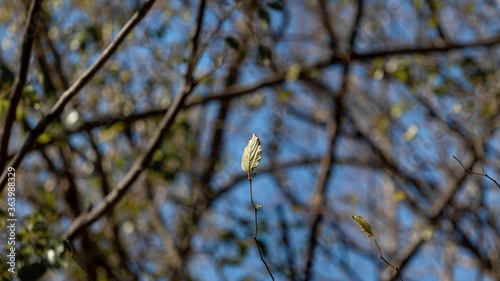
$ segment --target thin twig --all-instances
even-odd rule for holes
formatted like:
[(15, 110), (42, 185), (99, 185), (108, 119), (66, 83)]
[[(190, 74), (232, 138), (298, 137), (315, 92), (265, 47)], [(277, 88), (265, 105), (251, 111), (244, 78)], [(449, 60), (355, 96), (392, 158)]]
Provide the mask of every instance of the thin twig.
[(92, 281), (93, 281), (93, 280), (84, 266), (82, 266), (82, 265), (76, 258), (73, 253), (73, 248), (70, 243), (69, 240), (66, 240), (67, 243), (71, 250), (71, 256), (75, 261), (85, 272), (87, 277)]
[(250, 186), (250, 193), (251, 203), (253, 207), (254, 211), (255, 221), (255, 229), (253, 238), (255, 242), (260, 258), (264, 264), (268, 272), (272, 279), (273, 280), (275, 280), (271, 272), (271, 271), (266, 262), (263, 258), (261, 251), (258, 245), (257, 236), (258, 231), (257, 216), (258, 209), (255, 205), (253, 201), (252, 186), (252, 180), (255, 175), (251, 177), (250, 178), (250, 173), (248, 173), (248, 178)]
[(282, 240), (285, 247), (286, 252), (287, 256), (289, 271), (288, 277), (290, 281), (295, 281), (297, 280), (295, 267), (295, 263), (292, 246), (290, 244), (289, 239), (287, 234), (290, 233), (287, 224), (284, 212), (283, 211), (283, 206), (279, 205), (276, 210), (280, 221), (282, 233)]
[(394, 269), (395, 269), (398, 274), (401, 281), (403, 281), (402, 275), (400, 273), (399, 269), (391, 264), (383, 257), (381, 249), (378, 244), (374, 236), (372, 236), (372, 237), (374, 241), (376, 246), (377, 246), (379, 253), (379, 257), (388, 265)]
[(486, 174), (485, 173), (481, 173), (475, 172), (466, 168), (463, 164), (457, 157), (453, 155), (453, 158), (459, 162), (462, 167), (463, 167), (464, 171), (469, 173), (486, 177), (492, 181), (500, 188), (500, 186), (497, 181)]

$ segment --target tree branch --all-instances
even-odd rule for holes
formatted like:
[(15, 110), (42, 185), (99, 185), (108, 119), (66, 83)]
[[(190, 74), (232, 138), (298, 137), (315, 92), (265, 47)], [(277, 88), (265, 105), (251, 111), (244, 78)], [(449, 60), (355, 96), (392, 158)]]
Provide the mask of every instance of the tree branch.
[(435, 22), (437, 31), (438, 31), (439, 36), (443, 41), (444, 44), (447, 44), (449, 42), (448, 38), (444, 32), (444, 30), (442, 26), (441, 21), (439, 17), (437, 7), (438, 3), (436, 1), (432, 0), (425, 0), (426, 3), (431, 11), (431, 16)]
[(89, 273), (85, 267), (78, 261), (74, 255), (73, 250), (73, 248), (70, 243), (69, 240), (66, 240), (66, 242), (69, 247), (71, 251), (71, 258), (73, 258), (78, 265), (85, 271), (86, 275), (89, 280), (93, 281), (93, 280), (89, 274)]
[[(414, 237), (410, 239), (404, 247), (398, 254), (397, 261), (393, 264), (401, 270), (405, 267), (408, 262), (415, 254), (418, 251), (425, 241), (424, 236), (424, 231), (427, 226), (433, 224), (441, 217), (446, 206), (448, 206), (451, 200), (453, 200), (454, 196), (458, 191), (461, 186), (466, 178), (465, 174), (456, 181), (456, 182), (452, 184), (445, 190), (441, 194), (433, 203), (428, 212), (426, 216), (426, 221), (422, 224), (423, 226)], [(475, 157), (470, 165), (472, 166), (479, 160)], [(391, 280), (393, 280), (397, 277), (391, 273)]]
[[(25, 156), (32, 148), (38, 136), (42, 134), (47, 126), (57, 120), (67, 103), (87, 84), (115, 52), (126, 37), (131, 31), (144, 17), (153, 5), (156, 0), (150, 0), (145, 3), (139, 11), (134, 14), (121, 30), (117, 36), (94, 63), (83, 73), (71, 87), (63, 93), (56, 103), (50, 110), (48, 114), (43, 117), (29, 134), (19, 151), (15, 154), (14, 158), (10, 161), (9, 166), (17, 168)], [(6, 185), (7, 179), (7, 171), (4, 171), (0, 178), (0, 193)]]
[(453, 158), (458, 161), (463, 168), (465, 172), (467, 172), (473, 174), (483, 176), (489, 179), (494, 182), (497, 186), (498, 187), (500, 188), (500, 186), (497, 181), (486, 174), (485, 173), (481, 173), (475, 172), (471, 170), (466, 168), (458, 158), (453, 155)]
[(270, 269), (263, 257), (257, 240), (258, 228), (258, 223), (257, 216), (259, 205), (256, 206), (253, 201), (252, 187), (252, 183), (253, 175), (251, 178), (250, 173), (249, 171), (248, 173), (248, 177), (250, 188), (250, 197), (252, 206), (254, 210), (254, 220), (255, 226), (253, 239), (257, 248), (259, 255), (261, 260), (265, 266), (272, 280), (275, 280), (273, 275), (272, 274)]
[[(0, 144), (0, 171), (3, 171), (7, 160), (7, 155), (12, 126), (15, 120), (16, 114), (16, 110), (21, 98), (23, 89), (26, 82), (30, 61), (32, 47), (36, 36), (35, 35), (37, 28), (37, 20), (41, 6), (42, 0), (33, 0), (30, 7), (23, 35), (19, 72), (16, 77), (12, 89), (9, 100), (9, 104), (3, 125)], [(10, 165), (17, 169), (17, 166)]]
[[(317, 236), (319, 231), (319, 227), (323, 218), (323, 210), (326, 204), (326, 197), (328, 182), (332, 169), (331, 165), (335, 162), (335, 150), (341, 125), (342, 118), (344, 114), (344, 101), (348, 91), (349, 76), (350, 66), (348, 58), (344, 65), (342, 84), (340, 91), (333, 101), (336, 108), (331, 120), (327, 127), (328, 140), (327, 141), (327, 149), (322, 156), (318, 173), (315, 182), (315, 192), (312, 199), (314, 217), (309, 236), (308, 248), (306, 258), (307, 260), (304, 280), (307, 281), (311, 279), (314, 260), (314, 255), (317, 244)], [(363, 2), (359, 0), (358, 5), (357, 15), (354, 23), (349, 42), (350, 45), (348, 50), (347, 57), (352, 53), (354, 46), (353, 44), (357, 33), (363, 8)]]
[(382, 253), (381, 249), (376, 240), (374, 236), (372, 236), (373, 239), (377, 248), (378, 248), (380, 260), (381, 258), (385, 263), (391, 267), (397, 272), (399, 277), (401, 281), (403, 281), (402, 275), (401, 274), (398, 268), (389, 263), (383, 256)]
[(323, 217), (322, 211), (326, 203), (326, 196), (328, 179), (332, 171), (331, 165), (335, 162), (335, 156), (334, 154), (340, 130), (342, 116), (344, 112), (344, 96), (346, 95), (349, 66), (345, 66), (343, 82), (341, 91), (337, 96), (334, 101), (336, 108), (333, 118), (330, 122), (327, 127), (328, 140), (327, 141), (327, 149), (323, 154), (321, 158), (319, 170), (315, 182), (315, 192), (312, 199), (313, 200), (312, 205), (314, 216), (309, 237), (309, 244), (306, 257), (307, 261), (305, 272), (305, 281), (310, 280), (314, 261), (314, 254), (317, 244), (317, 238), (319, 227)]
[[(228, 87), (223, 91), (202, 97), (194, 97), (184, 103), (183, 108), (189, 108), (193, 106), (202, 105), (214, 100), (229, 99), (235, 98), (252, 93), (260, 89), (276, 85), (285, 82), (286, 73), (279, 73), (274, 76), (265, 80), (245, 85), (236, 85)], [(365, 61), (380, 57), (384, 57), (401, 54), (426, 54), (434, 52), (444, 52), (466, 48), (481, 47), (486, 47), (500, 44), (500, 38), (484, 41), (480, 41), (473, 43), (448, 45), (444, 47), (405, 48), (379, 52), (375, 52), (363, 54), (353, 53), (350, 57), (350, 61)], [(78, 127), (68, 129), (69, 134), (91, 129), (100, 126), (107, 126), (119, 122), (129, 122), (157, 116), (167, 113), (168, 108), (165, 109), (158, 109), (143, 113), (128, 116), (102, 117), (84, 124)], [(346, 61), (346, 57), (336, 57), (316, 63), (302, 69), (299, 75), (299, 79), (307, 78), (310, 71), (316, 69), (320, 69)]]
[[(474, 42), (462, 44), (450, 44), (445, 46), (439, 47), (430, 46), (432, 47), (413, 48), (409, 47), (383, 51), (367, 53), (363, 54), (355, 53), (351, 56), (351, 60), (362, 60), (362, 61), (379, 57), (384, 57), (403, 54), (427, 54), (435, 52), (445, 52), (455, 50), (459, 50), (467, 48), (486, 47), (496, 45), (500, 43), (500, 38), (492, 38), (494, 39), (485, 40)], [(332, 58), (331, 62), (340, 62), (343, 58)]]
[(181, 109), (184, 102), (187, 97), (192, 91), (195, 85), (192, 75), (194, 70), (193, 60), (195, 55), (201, 29), (205, 7), (206, 0), (202, 0), (199, 7), (197, 19), (190, 37), (190, 47), (188, 51), (189, 56), (187, 69), (180, 88), (174, 100), (159, 124), (153, 135), (148, 142), (146, 150), (141, 154), (132, 167), (113, 190), (104, 198), (102, 202), (89, 212), (83, 214), (76, 218), (67, 231), (65, 235), (70, 239), (74, 238), (82, 230), (94, 222), (111, 209), (118, 203), (142, 172), (143, 170), (147, 168), (151, 160), (153, 154), (160, 145), (163, 138), (175, 120), (176, 116)]

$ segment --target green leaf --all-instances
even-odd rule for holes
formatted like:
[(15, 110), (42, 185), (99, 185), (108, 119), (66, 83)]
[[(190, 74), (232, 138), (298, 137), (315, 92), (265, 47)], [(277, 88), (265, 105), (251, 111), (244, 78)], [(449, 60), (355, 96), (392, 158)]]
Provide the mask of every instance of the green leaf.
[(225, 38), (225, 39), (229, 46), (235, 50), (238, 50), (239, 48), (239, 42), (233, 37), (229, 37), (231, 36)]
[(249, 173), (257, 167), (260, 162), (261, 158), (261, 148), (260, 141), (256, 134), (253, 134), (251, 139), (249, 139), (247, 147), (244, 149), (244, 153), (243, 153), (241, 166), (243, 170)]
[(374, 237), (373, 233), (370, 226), (366, 221), (365, 219), (360, 216), (352, 216), (356, 221), (360, 227), (363, 233), (364, 232), (367, 236), (368, 237)]

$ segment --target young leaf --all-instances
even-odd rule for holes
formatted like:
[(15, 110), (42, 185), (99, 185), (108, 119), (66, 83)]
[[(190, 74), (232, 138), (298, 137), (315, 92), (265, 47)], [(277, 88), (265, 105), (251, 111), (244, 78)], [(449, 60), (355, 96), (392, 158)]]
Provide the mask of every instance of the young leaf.
[(366, 221), (365, 219), (360, 216), (352, 216), (356, 221), (360, 227), (363, 233), (364, 232), (367, 236), (368, 237), (372, 237), (374, 236), (370, 226)]
[(261, 148), (260, 141), (256, 134), (253, 134), (251, 139), (249, 139), (247, 147), (244, 149), (244, 153), (243, 153), (241, 166), (243, 170), (249, 173), (257, 167), (260, 162), (261, 158)]

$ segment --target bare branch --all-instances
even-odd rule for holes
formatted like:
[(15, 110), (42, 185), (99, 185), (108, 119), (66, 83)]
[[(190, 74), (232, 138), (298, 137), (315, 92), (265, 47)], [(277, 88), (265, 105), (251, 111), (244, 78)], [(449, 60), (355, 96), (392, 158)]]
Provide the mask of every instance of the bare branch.
[(190, 64), (189, 62), (186, 72), (180, 88), (174, 100), (159, 124), (153, 135), (148, 142), (146, 150), (139, 156), (132, 167), (113, 190), (104, 198), (102, 202), (89, 212), (82, 214), (73, 221), (66, 234), (67, 237), (72, 238), (78, 234), (82, 230), (94, 222), (111, 209), (118, 203), (142, 172), (143, 170), (147, 168), (151, 160), (153, 154), (160, 145), (163, 138), (175, 120), (178, 113), (182, 108), (184, 101), (194, 88), (195, 85), (192, 76), (194, 69), (193, 60), (195, 55), (204, 14), (206, 0), (201, 0), (196, 23), (191, 34), (191, 39), (190, 50), (188, 50)]
[(257, 240), (258, 226), (257, 213), (260, 206), (256, 206), (253, 201), (252, 186), (252, 180), (255, 175), (251, 177), (249, 172), (248, 177), (248, 178), (250, 186), (250, 197), (252, 206), (254, 210), (254, 217), (255, 227), (254, 234), (253, 238), (259, 254), (261, 260), (264, 264), (272, 280), (275, 280), (273, 276), (269, 267), (263, 257)]
[(500, 186), (497, 181), (486, 174), (485, 173), (481, 173), (475, 172), (469, 169), (467, 169), (457, 157), (453, 155), (453, 158), (459, 162), (462, 167), (463, 167), (464, 171), (469, 173), (486, 177), (492, 181), (500, 188)]
[[(203, 105), (213, 100), (230, 99), (253, 93), (258, 90), (264, 88), (269, 87), (283, 83), (285, 80), (286, 73), (278, 73), (272, 77), (255, 83), (244, 85), (234, 85), (227, 87), (224, 91), (201, 97), (192, 97), (184, 103), (184, 109), (194, 106)], [(383, 52), (377, 52), (362, 54), (354, 53), (349, 57), (353, 61), (364, 61), (379, 57), (383, 57), (401, 54), (426, 54), (434, 52), (445, 52), (458, 49), (477, 47), (486, 47), (500, 44), (500, 39), (492, 39), (494, 40), (475, 42), (477, 43), (449, 45), (445, 47), (428, 47), (412, 49), (410, 48), (397, 49)], [(68, 133), (73, 133), (91, 129), (100, 126), (108, 126), (118, 122), (131, 122), (165, 114), (169, 108), (164, 109), (158, 109), (143, 113), (127, 116), (105, 117), (101, 117), (95, 120), (83, 124), (78, 127), (68, 129)], [(299, 75), (299, 79), (307, 78), (310, 71), (316, 69), (320, 69), (346, 61), (346, 57), (333, 57), (331, 59), (319, 62), (302, 69)]]
[(290, 280), (295, 281), (297, 280), (295, 266), (295, 262), (294, 258), (292, 245), (290, 243), (288, 236), (289, 232), (289, 228), (287, 224), (285, 216), (283, 210), (283, 206), (279, 205), (276, 210), (277, 212), (278, 218), (279, 218), (282, 231), (281, 232), (282, 240), (285, 247), (285, 252), (286, 252), (289, 270), (290, 271), (289, 276)]
[(389, 263), (383, 256), (381, 250), (381, 249), (378, 244), (374, 236), (372, 236), (373, 239), (378, 249), (379, 253), (379, 257), (388, 265), (394, 269), (395, 269), (398, 274), (401, 281), (403, 281), (403, 279), (401, 274), (398, 268)]
[(89, 280), (93, 281), (93, 280), (89, 274), (86, 268), (84, 267), (83, 266), (74, 255), (73, 250), (73, 248), (70, 243), (69, 240), (66, 240), (67, 243), (71, 251), (71, 256), (80, 267), (85, 271), (86, 275)]
[(12, 89), (9, 100), (9, 104), (3, 125), (0, 144), (0, 171), (4, 171), (3, 170), (7, 161), (7, 155), (12, 126), (15, 120), (16, 110), (21, 98), (23, 89), (26, 82), (30, 61), (31, 52), (37, 29), (37, 23), (36, 21), (39, 15), (41, 4), (43, 0), (33, 0), (30, 7), (23, 35), (19, 72), (16, 77)]
[(313, 264), (314, 253), (317, 245), (317, 237), (320, 224), (323, 218), (322, 210), (323, 210), (326, 203), (325, 195), (327, 191), (327, 185), (329, 177), (332, 171), (331, 167), (332, 163), (335, 163), (335, 157), (334, 153), (339, 134), (342, 118), (344, 114), (344, 99), (347, 94), (349, 69), (349, 63), (344, 68), (342, 87), (339, 94), (334, 99), (334, 104), (336, 108), (332, 120), (328, 123), (327, 130), (328, 139), (327, 142), (327, 149), (323, 154), (321, 158), (319, 170), (315, 182), (315, 188), (316, 190), (313, 196), (313, 202), (314, 216), (309, 239), (309, 246), (307, 252), (307, 263), (305, 273), (305, 281), (309, 280), (311, 277), (311, 271)]
[[(492, 38), (494, 39), (483, 40), (469, 43), (461, 44), (450, 44), (445, 46), (439, 47), (432, 47), (412, 48), (410, 47), (406, 48), (402, 48), (384, 51), (375, 52), (367, 53), (363, 54), (355, 53), (351, 56), (351, 60), (364, 60), (372, 58), (380, 57), (384, 57), (402, 54), (427, 54), (435, 52), (445, 52), (454, 50), (458, 50), (467, 48), (488, 47), (496, 45), (500, 43), (500, 38)], [(343, 58), (333, 58), (332, 61), (339, 61)]]
[(329, 46), (332, 52), (334, 52), (338, 51), (338, 45), (339, 41), (337, 36), (330, 21), (331, 18), (329, 14), (326, 6), (327, 2), (322, 0), (318, 0), (319, 10), (321, 18), (322, 23), (328, 34), (330, 38), (329, 39)]
[[(333, 101), (336, 108), (331, 120), (327, 127), (328, 140), (327, 141), (327, 149), (322, 156), (318, 173), (315, 182), (315, 192), (313, 195), (313, 210), (314, 215), (309, 238), (307, 254), (306, 258), (307, 260), (304, 280), (308, 281), (311, 277), (314, 260), (314, 254), (317, 244), (317, 237), (320, 224), (323, 218), (322, 211), (326, 203), (326, 196), (328, 180), (332, 171), (331, 165), (335, 162), (335, 156), (334, 154), (340, 130), (342, 118), (344, 114), (344, 101), (348, 91), (349, 75), (350, 67), (349, 58), (344, 64), (344, 69), (342, 81), (342, 85), (340, 91), (336, 96)], [(363, 8), (363, 2), (360, 0), (358, 3), (358, 14), (355, 21), (349, 42), (350, 44), (347, 57), (352, 53), (354, 41), (358, 30)]]
[[(455, 182), (445, 189), (437, 199), (435, 199), (426, 216), (427, 218), (426, 222), (422, 224), (423, 226), (417, 233), (415, 236), (408, 241), (402, 250), (398, 253), (397, 261), (393, 263), (401, 270), (405, 267), (408, 262), (415, 254), (418, 251), (425, 241), (424, 236), (424, 232), (425, 228), (429, 225), (433, 225), (433, 223), (441, 217), (446, 206), (448, 206), (456, 193), (457, 193), (463, 182), (465, 182), (466, 177), (462, 176)], [(475, 164), (479, 160), (476, 158), (472, 160), (471, 166)]]
[[(32, 148), (38, 136), (42, 134), (47, 126), (57, 120), (68, 102), (87, 84), (115, 52), (126, 37), (131, 31), (144, 17), (153, 5), (156, 0), (150, 0), (145, 3), (139, 11), (134, 14), (121, 30), (117, 36), (94, 63), (83, 73), (71, 87), (63, 93), (56, 103), (50, 110), (48, 114), (44, 116), (30, 133), (19, 151), (15, 154), (14, 158), (10, 161), (9, 166), (12, 167), (17, 168), (25, 156)], [(4, 171), (0, 179), (0, 193), (6, 185), (7, 179), (7, 171)]]

